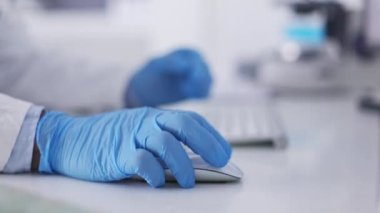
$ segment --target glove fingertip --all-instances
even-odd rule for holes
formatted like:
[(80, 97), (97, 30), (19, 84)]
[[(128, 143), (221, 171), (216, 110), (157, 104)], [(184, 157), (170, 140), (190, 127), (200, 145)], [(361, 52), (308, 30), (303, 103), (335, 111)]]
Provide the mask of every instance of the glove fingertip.
[(189, 189), (194, 187), (195, 185), (195, 179), (194, 181), (186, 183), (187, 184), (181, 184), (182, 189), (183, 188), (185, 188)]
[(230, 159), (230, 155), (223, 150), (224, 149), (219, 149), (218, 151), (214, 153), (214, 158), (209, 159), (209, 163), (213, 166), (218, 168), (222, 168), (222, 167), (226, 166)]
[(191, 166), (191, 169), (186, 172), (186, 171), (181, 172), (181, 174), (176, 175), (176, 178), (179, 185), (183, 188), (190, 188), (194, 187), (195, 183), (195, 175), (194, 170)]
[[(222, 147), (222, 148), (226, 155), (226, 158), (229, 160), (231, 158), (232, 152), (232, 148), (230, 144), (222, 137), (217, 137), (216, 139), (218, 140)], [(218, 134), (217, 132), (216, 134)]]
[(156, 174), (154, 177), (148, 180), (147, 179), (147, 183), (152, 187), (155, 188), (159, 188), (165, 185), (165, 176), (162, 174)]

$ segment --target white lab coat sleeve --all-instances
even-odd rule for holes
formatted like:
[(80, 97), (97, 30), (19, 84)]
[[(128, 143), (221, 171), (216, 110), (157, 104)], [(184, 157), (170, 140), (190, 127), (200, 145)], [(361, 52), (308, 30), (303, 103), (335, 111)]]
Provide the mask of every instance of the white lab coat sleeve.
[(4, 171), (3, 170), (11, 155), (12, 150), (15, 144), (22, 125), (25, 117), (28, 111), (32, 104), (24, 101), (18, 100), (0, 93), (0, 171)]
[(19, 173), (30, 172), (31, 170), (33, 151), (37, 127), (39, 121), (42, 113), (45, 107), (40, 106), (32, 105), (29, 109), (26, 115), (20, 130), (8, 161), (2, 171), (4, 173)]
[(132, 74), (120, 66), (109, 66), (77, 59), (73, 56), (69, 57), (58, 54), (55, 52), (48, 52), (38, 49), (28, 37), (22, 26), (17, 22), (13, 22), (8, 18), (0, 18), (0, 92), (7, 94), (20, 99), (32, 102), (39, 105), (60, 110), (82, 113), (92, 113), (124, 107), (123, 94), (128, 82), (129, 76)]

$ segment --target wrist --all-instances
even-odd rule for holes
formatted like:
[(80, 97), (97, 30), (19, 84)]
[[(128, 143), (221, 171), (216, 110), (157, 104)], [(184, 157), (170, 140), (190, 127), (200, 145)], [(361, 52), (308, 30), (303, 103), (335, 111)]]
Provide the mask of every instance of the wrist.
[[(38, 146), (36, 142), (36, 137), (35, 137), (33, 146), (33, 150), (31, 166), (31, 172), (38, 172), (38, 168), (40, 160), (40, 152)], [(45, 111), (42, 111), (40, 117), (39, 121), (40, 119), (41, 121), (41, 118), (45, 115)]]
[(60, 134), (59, 130), (61, 124), (66, 125), (71, 121), (71, 117), (61, 112), (57, 112), (51, 111), (52, 112), (47, 112), (42, 116), (41, 116), (40, 120), (37, 125), (36, 135), (35, 140), (35, 147), (37, 150), (36, 155), (33, 156), (38, 163), (38, 172), (54, 173), (51, 165), (52, 159), (55, 155), (50, 153), (54, 148), (56, 144), (60, 142)]
[(31, 172), (38, 172), (38, 168), (40, 160), (40, 153), (36, 142), (34, 142), (33, 153), (32, 159)]

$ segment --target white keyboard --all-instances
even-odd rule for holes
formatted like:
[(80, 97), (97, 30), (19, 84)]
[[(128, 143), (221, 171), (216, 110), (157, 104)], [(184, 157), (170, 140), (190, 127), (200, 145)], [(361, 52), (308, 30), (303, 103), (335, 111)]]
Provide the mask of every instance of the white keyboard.
[(216, 100), (208, 100), (206, 101), (192, 101), (170, 106), (169, 109), (176, 109), (193, 111), (199, 113), (209, 121), (232, 145), (266, 144), (270, 144), (277, 148), (285, 148), (287, 144), (286, 136), (279, 119), (272, 106), (270, 101), (266, 100), (257, 102)]

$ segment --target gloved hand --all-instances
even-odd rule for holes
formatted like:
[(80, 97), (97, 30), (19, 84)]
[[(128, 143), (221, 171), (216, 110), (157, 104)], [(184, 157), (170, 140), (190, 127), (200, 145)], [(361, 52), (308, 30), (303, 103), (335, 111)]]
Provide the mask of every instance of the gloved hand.
[(185, 144), (198, 154), (207, 162), (216, 167), (224, 167), (231, 156), (231, 146), (199, 115), (191, 112), (171, 111), (148, 108), (138, 108), (129, 110), (119, 111), (86, 117), (74, 117), (58, 112), (47, 112), (38, 123), (36, 135), (36, 142), (40, 151), (40, 156), (39, 172), (57, 173), (85, 180), (106, 182), (125, 179), (137, 175), (145, 179), (151, 186), (156, 187), (162, 186), (165, 182), (164, 171), (164, 164), (170, 169), (180, 186), (185, 187), (194, 187), (195, 180), (193, 167), (181, 143)]
[(127, 107), (152, 106), (157, 106), (163, 104), (171, 103), (190, 98), (203, 98), (208, 96), (210, 89), (212, 80), (210, 74), (207, 64), (199, 53), (190, 49), (180, 49), (165, 56), (153, 59), (134, 75), (131, 80), (126, 91), (124, 100)]

